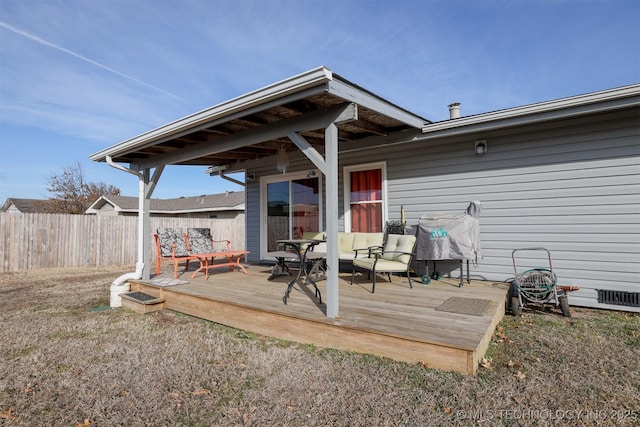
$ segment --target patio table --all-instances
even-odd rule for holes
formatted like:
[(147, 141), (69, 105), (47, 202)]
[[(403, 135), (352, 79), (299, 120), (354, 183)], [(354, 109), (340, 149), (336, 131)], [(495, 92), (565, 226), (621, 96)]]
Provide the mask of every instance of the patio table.
[[(204, 271), (206, 279), (207, 281), (209, 277), (209, 270), (214, 268), (229, 267), (229, 269), (235, 271), (236, 269), (241, 270), (246, 274), (248, 274), (245, 268), (241, 263), (241, 260), (243, 256), (249, 253), (249, 251), (241, 250), (234, 250), (230, 251), (225, 251), (197, 254), (193, 254), (192, 257), (198, 259), (200, 266), (191, 276), (193, 279), (200, 271)], [(226, 262), (220, 263), (215, 263), (215, 259), (221, 257), (226, 258)]]
[[(319, 265), (323, 260), (325, 255), (321, 253), (312, 252), (312, 250), (317, 244), (325, 242), (325, 240), (307, 239), (288, 239), (286, 240), (278, 240), (276, 243), (292, 248), (295, 252), (290, 253), (293, 257), (297, 254), (299, 266), (298, 272), (295, 278), (289, 282), (285, 293), (283, 297), (284, 304), (287, 304), (287, 300), (294, 285), (301, 277), (304, 272), (305, 278), (305, 285), (311, 283), (315, 289), (315, 296), (319, 299), (319, 303), (322, 304), (321, 293), (315, 282), (311, 276), (311, 272), (317, 270)], [(307, 269), (307, 265), (309, 261), (313, 262), (312, 268)], [(306, 246), (303, 250), (303, 246)]]

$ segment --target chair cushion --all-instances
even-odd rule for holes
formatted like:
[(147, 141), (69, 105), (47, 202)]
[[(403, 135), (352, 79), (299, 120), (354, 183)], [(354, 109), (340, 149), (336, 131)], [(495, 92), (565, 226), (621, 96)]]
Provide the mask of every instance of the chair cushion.
[[(381, 258), (375, 264), (376, 272), (405, 272), (407, 269), (407, 264), (402, 262), (396, 261), (392, 261)], [(375, 258), (357, 258), (353, 260), (353, 265), (356, 267), (367, 270), (372, 271), (375, 260)]]
[(394, 261), (402, 263), (405, 265), (410, 262), (411, 255), (408, 255), (412, 252), (416, 239), (414, 235), (399, 235), (389, 234), (383, 250), (382, 259), (390, 261)]
[(381, 246), (383, 242), (384, 237), (384, 233), (369, 233), (355, 232), (354, 235), (353, 245), (352, 250), (368, 248), (374, 246)]
[(311, 231), (307, 232), (304, 232), (302, 237), (303, 239), (316, 240), (323, 240), (325, 239), (324, 234), (323, 232)]
[(175, 247), (176, 253), (176, 257), (184, 257), (189, 255), (186, 248), (186, 243), (182, 228), (161, 228), (157, 230), (158, 237), (160, 244), (161, 257), (172, 257), (173, 255), (172, 248), (174, 243), (177, 246)]
[[(302, 239), (309, 240), (325, 240), (325, 234), (322, 232), (318, 232), (311, 231), (307, 232), (303, 232)], [(312, 250), (316, 252), (326, 252), (326, 243), (320, 243), (316, 245)], [(308, 245), (301, 245), (301, 250), (305, 250)]]
[(338, 232), (338, 251), (341, 253), (349, 253), (353, 251), (353, 244), (354, 234), (352, 233)]
[(215, 250), (212, 244), (212, 239), (211, 232), (209, 228), (187, 228), (187, 235), (189, 242), (189, 246), (192, 254), (203, 254), (215, 252)]

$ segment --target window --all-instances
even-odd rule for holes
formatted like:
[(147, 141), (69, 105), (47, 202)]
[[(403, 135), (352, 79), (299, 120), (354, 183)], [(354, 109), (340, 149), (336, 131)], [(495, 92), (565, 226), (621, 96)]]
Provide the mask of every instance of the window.
[(348, 206), (348, 211), (345, 215), (345, 230), (352, 232), (383, 232), (384, 219), (386, 210), (385, 195), (385, 168), (383, 163), (344, 168), (345, 184), (345, 206)]

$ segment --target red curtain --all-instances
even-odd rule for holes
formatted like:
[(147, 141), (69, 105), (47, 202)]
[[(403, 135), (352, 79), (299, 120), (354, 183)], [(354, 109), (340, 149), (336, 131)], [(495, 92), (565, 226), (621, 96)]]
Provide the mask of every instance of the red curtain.
[(351, 172), (351, 195), (350, 193), (351, 206), (352, 232), (382, 232), (382, 173), (381, 169), (372, 169), (363, 171)]

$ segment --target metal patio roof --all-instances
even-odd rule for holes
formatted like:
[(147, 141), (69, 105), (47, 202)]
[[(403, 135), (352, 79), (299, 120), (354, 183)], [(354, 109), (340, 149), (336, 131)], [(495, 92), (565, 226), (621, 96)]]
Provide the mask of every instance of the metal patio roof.
[(333, 73), (326, 66), (314, 69), (219, 104), (122, 142), (91, 155), (91, 161), (106, 161), (109, 156), (114, 162), (134, 164), (144, 167), (153, 167), (172, 164), (181, 165), (224, 166), (275, 155), (281, 147), (292, 152), (299, 148), (286, 136), (291, 132), (296, 132), (307, 140), (313, 147), (322, 153), (325, 139), (324, 124), (328, 115), (350, 104), (355, 106), (358, 119), (338, 123), (339, 141), (355, 141), (375, 135), (386, 135), (392, 132), (409, 129), (419, 130), (431, 122), (391, 103)]

